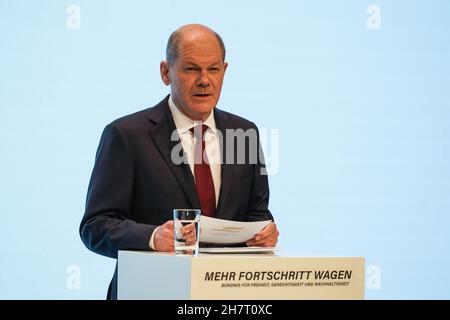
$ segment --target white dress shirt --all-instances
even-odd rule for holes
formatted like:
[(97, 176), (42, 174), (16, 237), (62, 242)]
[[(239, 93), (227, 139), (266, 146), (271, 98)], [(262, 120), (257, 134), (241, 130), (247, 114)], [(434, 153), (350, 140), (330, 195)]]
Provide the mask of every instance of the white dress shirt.
[[(195, 181), (194, 166), (194, 153), (196, 141), (196, 138), (190, 129), (197, 125), (201, 125), (204, 124), (208, 126), (208, 130), (206, 131), (204, 136), (206, 153), (209, 161), (213, 183), (214, 184), (216, 205), (217, 206), (220, 193), (221, 181), (221, 155), (219, 134), (215, 123), (213, 111), (211, 111), (210, 115), (204, 122), (192, 120), (177, 107), (170, 96), (168, 102), (173, 119), (179, 136), (181, 141), (184, 152), (187, 158), (188, 163)], [(149, 245), (154, 251), (154, 245), (153, 240), (157, 227), (154, 231), (150, 239)]]

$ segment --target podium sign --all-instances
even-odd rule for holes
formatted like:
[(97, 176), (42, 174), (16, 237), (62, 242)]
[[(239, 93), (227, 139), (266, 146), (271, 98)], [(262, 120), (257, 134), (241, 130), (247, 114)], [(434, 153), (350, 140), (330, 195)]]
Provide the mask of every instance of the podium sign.
[(363, 257), (287, 257), (268, 254), (201, 254), (197, 257), (151, 252), (125, 251), (119, 251), (118, 270), (118, 299), (200, 299), (204, 300), (213, 299), (229, 300), (286, 299), (364, 299), (364, 277), (365, 263)]

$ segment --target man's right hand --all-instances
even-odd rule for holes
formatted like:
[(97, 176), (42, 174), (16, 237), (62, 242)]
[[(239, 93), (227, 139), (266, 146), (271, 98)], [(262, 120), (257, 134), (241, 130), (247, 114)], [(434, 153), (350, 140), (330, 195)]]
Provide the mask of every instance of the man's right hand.
[(174, 252), (174, 224), (173, 220), (169, 220), (158, 228), (157, 229), (154, 236), (153, 243), (155, 251), (166, 252)]

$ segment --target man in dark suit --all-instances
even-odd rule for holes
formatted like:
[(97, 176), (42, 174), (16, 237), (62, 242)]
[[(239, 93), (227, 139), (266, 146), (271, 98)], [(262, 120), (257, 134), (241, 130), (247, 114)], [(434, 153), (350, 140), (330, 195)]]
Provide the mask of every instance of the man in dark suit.
[[(261, 153), (257, 128), (252, 122), (215, 108), (220, 96), (224, 75), (227, 67), (223, 42), (219, 35), (204, 25), (185, 25), (174, 32), (169, 39), (166, 54), (166, 61), (161, 62), (160, 69), (163, 83), (171, 86), (171, 93), (154, 107), (129, 115), (114, 121), (105, 128), (97, 151), (95, 164), (88, 189), (85, 213), (80, 226), (80, 235), (85, 245), (92, 251), (116, 259), (119, 250), (135, 249), (174, 252), (172, 212), (174, 208), (200, 208), (203, 214), (218, 218), (241, 221), (274, 220), (268, 208), (269, 188)], [(275, 246), (280, 235), (273, 221), (246, 244), (254, 246)], [(243, 144), (236, 143), (238, 135), (228, 135), (232, 132), (255, 132), (256, 142), (246, 138)], [(108, 291), (108, 298), (117, 299), (117, 267)], [(186, 241), (192, 240), (193, 230), (188, 225), (183, 231)], [(194, 150), (201, 150), (203, 157), (199, 162)]]

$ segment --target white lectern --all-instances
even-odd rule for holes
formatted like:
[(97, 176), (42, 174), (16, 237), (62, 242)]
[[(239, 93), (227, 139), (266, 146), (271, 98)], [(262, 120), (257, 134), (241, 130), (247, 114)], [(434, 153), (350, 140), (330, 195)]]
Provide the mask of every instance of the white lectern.
[(118, 262), (118, 299), (166, 299), (170, 300), (211, 299), (231, 300), (280, 299), (364, 299), (364, 277), (365, 263), (363, 257), (302, 257), (282, 256), (271, 254), (200, 254), (196, 257), (164, 253), (137, 251), (119, 251)]

